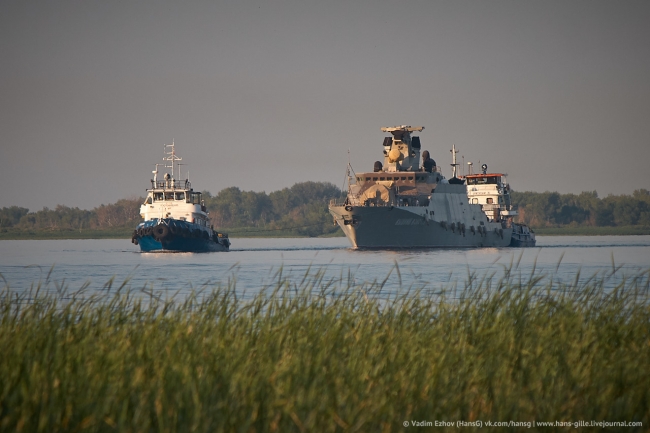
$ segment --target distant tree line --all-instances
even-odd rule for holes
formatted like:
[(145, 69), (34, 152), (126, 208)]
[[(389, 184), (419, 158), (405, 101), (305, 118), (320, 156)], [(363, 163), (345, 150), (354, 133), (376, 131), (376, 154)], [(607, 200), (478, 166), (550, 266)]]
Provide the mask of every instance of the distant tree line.
[(113, 204), (99, 206), (91, 210), (82, 210), (77, 207), (73, 208), (61, 205), (57, 205), (55, 209), (50, 209), (46, 207), (39, 211), (31, 212), (26, 208), (14, 206), (0, 209), (0, 229), (13, 228), (27, 230), (66, 230), (122, 228), (135, 226), (140, 220), (139, 208), (144, 199), (141, 198), (133, 198), (129, 199), (122, 199)]
[[(268, 235), (274, 232), (307, 236), (316, 236), (335, 232), (337, 228), (333, 224), (327, 208), (330, 199), (342, 196), (341, 191), (331, 183), (315, 182), (304, 182), (268, 194), (264, 192), (242, 191), (236, 187), (225, 188), (214, 196), (209, 191), (203, 191), (203, 198), (210, 213), (214, 226), (220, 230), (237, 229), (239, 233)], [(41, 211), (31, 212), (26, 208), (14, 206), (0, 209), (0, 229), (12, 228), (22, 230), (68, 230), (133, 228), (141, 221), (140, 208), (144, 198), (121, 199), (114, 204), (102, 205), (90, 211), (59, 205), (54, 209), (43, 208)]]
[[(324, 182), (304, 182), (268, 194), (264, 192), (243, 191), (236, 187), (225, 188), (213, 196), (209, 191), (203, 191), (203, 197), (215, 227), (221, 230), (232, 229), (234, 233), (267, 235), (275, 233), (315, 236), (333, 233), (338, 230), (327, 210), (329, 200), (341, 196), (343, 192), (333, 184)], [(512, 203), (518, 207), (518, 220), (534, 227), (591, 226), (595, 227), (618, 226), (650, 226), (650, 191), (641, 188), (630, 195), (610, 195), (601, 199), (595, 191), (578, 194), (560, 194), (556, 192), (511, 192)], [(93, 229), (97, 230), (134, 228), (141, 220), (139, 210), (144, 198), (132, 198), (86, 210), (59, 205), (54, 209), (45, 208), (32, 213), (26, 208), (14, 206), (0, 209), (0, 230), (14, 229), (23, 230), (72, 230)]]
[(586, 226), (598, 227), (633, 226), (650, 226), (650, 192), (645, 189), (638, 189), (631, 195), (610, 195), (604, 198), (599, 198), (596, 191), (577, 194), (560, 194), (556, 192), (511, 192), (512, 203), (517, 205), (519, 214), (518, 221), (523, 222), (533, 227), (556, 227), (569, 226), (573, 227)]
[(239, 228), (248, 228), (240, 232), (252, 235), (256, 233), (271, 234), (275, 231), (305, 236), (316, 236), (335, 232), (339, 229), (333, 225), (333, 220), (328, 211), (328, 204), (330, 199), (340, 197), (343, 192), (330, 182), (309, 182), (296, 183), (291, 188), (287, 188), (267, 194), (263, 192), (242, 191), (237, 187), (230, 187), (222, 190), (215, 196), (204, 190), (203, 195), (206, 206), (210, 212), (213, 223), (216, 227), (228, 229)]

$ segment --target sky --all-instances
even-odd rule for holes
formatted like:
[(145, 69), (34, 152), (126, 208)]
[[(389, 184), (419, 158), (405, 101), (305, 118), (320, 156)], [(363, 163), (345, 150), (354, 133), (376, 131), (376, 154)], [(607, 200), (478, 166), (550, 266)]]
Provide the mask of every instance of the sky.
[(635, 189), (650, 188), (650, 1), (514, 1), (350, 0), (74, 1), (4, 0), (0, 5), (0, 183), (0, 207), (17, 205), (34, 211), (60, 204), (84, 209), (144, 195), (156, 163), (162, 162), (164, 144), (173, 142), (195, 189), (215, 193), (230, 186), (269, 193), (305, 181), (326, 181), (343, 188), (348, 160), (357, 173), (371, 171), (375, 160), (382, 160), (383, 126), (406, 125), (426, 127), (420, 134), (422, 145), (450, 178), (451, 148), (455, 144), (461, 163), (488, 164), (490, 171), (507, 173), (512, 189), (522, 191), (577, 193), (596, 190), (601, 198), (609, 194), (631, 194)]

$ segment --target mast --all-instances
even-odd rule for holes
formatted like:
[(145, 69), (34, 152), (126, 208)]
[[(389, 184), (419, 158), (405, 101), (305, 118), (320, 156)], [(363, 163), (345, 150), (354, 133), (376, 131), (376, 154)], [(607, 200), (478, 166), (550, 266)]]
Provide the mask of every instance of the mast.
[[(181, 158), (176, 156), (175, 151), (175, 145), (173, 140), (172, 144), (165, 144), (165, 154), (169, 156), (167, 156), (163, 158), (164, 161), (168, 161), (172, 164), (167, 166), (167, 162), (164, 167), (167, 168), (171, 168), (171, 175), (173, 179), (174, 173), (174, 162), (176, 161), (180, 161), (183, 159)], [(171, 146), (171, 150), (166, 150)], [(180, 177), (180, 171), (179, 173), (179, 179)]]
[(452, 148), (450, 151), (452, 154), (452, 165), (451, 163), (452, 168), (453, 178), (457, 177), (457, 167), (458, 165), (456, 159), (456, 155), (459, 151), (458, 152), (455, 148), (455, 143), (454, 145), (453, 143)]

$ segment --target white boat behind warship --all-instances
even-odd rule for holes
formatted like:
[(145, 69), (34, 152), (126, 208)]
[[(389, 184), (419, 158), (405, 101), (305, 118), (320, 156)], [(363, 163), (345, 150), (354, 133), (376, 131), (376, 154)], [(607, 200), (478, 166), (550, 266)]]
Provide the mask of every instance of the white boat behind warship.
[[(189, 179), (179, 180), (174, 178), (175, 165), (179, 168), (178, 175), (180, 179), (180, 165), (175, 162), (183, 160), (175, 154), (175, 144), (165, 145), (164, 164), (156, 164), (151, 181), (151, 189), (147, 189), (147, 196), (140, 209), (140, 213), (144, 221), (137, 226), (132, 235), (132, 243), (139, 245), (142, 252), (158, 251), (163, 252), (194, 252), (229, 251), (230, 242), (227, 234), (215, 231), (210, 222), (209, 214), (202, 199), (201, 193), (193, 190)], [(160, 166), (171, 169), (171, 173), (165, 173), (162, 180), (158, 180), (158, 170)]]
[(421, 132), (425, 127), (400, 126), (380, 128), (393, 136), (384, 137), (384, 162), (376, 161), (373, 172), (355, 174), (348, 164), (348, 193), (344, 200), (332, 200), (329, 206), (330, 212), (351, 243), (353, 248), (454, 248), (534, 246), (535, 242), (534, 233), (525, 226), (511, 221), (518, 214), (510, 203), (509, 186), (505, 180), (506, 174), (488, 173), (486, 164), (481, 174), (457, 176), (456, 149), (452, 148), (452, 178), (446, 179), (427, 150), (422, 152), (422, 165), (420, 166), (421, 143), (418, 136), (410, 136), (414, 132)]

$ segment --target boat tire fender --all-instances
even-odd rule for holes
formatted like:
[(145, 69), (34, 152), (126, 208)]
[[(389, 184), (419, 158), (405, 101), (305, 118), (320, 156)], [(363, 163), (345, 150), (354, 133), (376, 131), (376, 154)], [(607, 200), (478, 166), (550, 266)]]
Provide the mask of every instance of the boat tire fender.
[(158, 241), (164, 240), (164, 239), (168, 237), (170, 233), (169, 229), (170, 228), (165, 225), (160, 224), (155, 227), (153, 231), (154, 235), (154, 238)]

